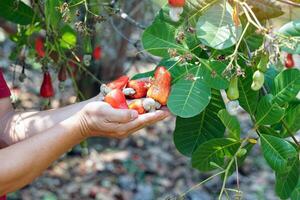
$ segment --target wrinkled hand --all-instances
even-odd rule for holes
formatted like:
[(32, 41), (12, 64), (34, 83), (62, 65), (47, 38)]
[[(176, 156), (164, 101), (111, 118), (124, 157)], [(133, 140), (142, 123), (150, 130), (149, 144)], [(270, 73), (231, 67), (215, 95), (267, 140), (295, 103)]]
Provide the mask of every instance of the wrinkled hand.
[(165, 110), (160, 110), (150, 113), (140, 115), (134, 110), (119, 109), (115, 109), (105, 102), (98, 101), (88, 103), (79, 113), (79, 120), (81, 129), (81, 133), (83, 137), (88, 137), (97, 136), (115, 138), (121, 139), (127, 137), (138, 130), (164, 119), (170, 115), (169, 111)]

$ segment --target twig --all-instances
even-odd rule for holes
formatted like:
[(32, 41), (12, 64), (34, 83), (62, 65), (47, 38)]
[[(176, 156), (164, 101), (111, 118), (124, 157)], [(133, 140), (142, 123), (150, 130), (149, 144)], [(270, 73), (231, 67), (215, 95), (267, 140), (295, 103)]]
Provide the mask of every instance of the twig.
[(296, 138), (292, 133), (292, 132), (289, 128), (287, 124), (284, 120), (281, 120), (282, 123), (284, 127), (287, 131), (290, 137), (293, 139), (296, 144), (297, 144), (298, 148), (300, 148), (300, 144)]
[(119, 17), (124, 20), (137, 27), (143, 30), (147, 29), (145, 28), (147, 27), (143, 25), (138, 22), (132, 18), (126, 13), (121, 10), (120, 11), (118, 14)]
[(299, 7), (300, 7), (300, 4), (298, 3), (287, 0), (276, 0), (282, 3), (294, 6)]
[(197, 188), (203, 184), (209, 181), (217, 176), (222, 174), (226, 172), (224, 171), (226, 170), (222, 171), (209, 177), (203, 181), (195, 185), (188, 190), (182, 194), (180, 195), (180, 199), (184, 198), (184, 196), (188, 194), (190, 192)]
[(222, 196), (224, 192), (228, 176), (230, 169), (236, 158), (238, 153), (239, 153), (240, 149), (242, 149), (244, 145), (244, 143), (248, 140), (248, 136), (247, 138), (243, 139), (243, 141), (238, 149), (231, 160), (230, 161), (225, 170), (225, 173), (223, 183), (220, 194), (219, 195), (218, 199), (221, 200), (222, 198)]

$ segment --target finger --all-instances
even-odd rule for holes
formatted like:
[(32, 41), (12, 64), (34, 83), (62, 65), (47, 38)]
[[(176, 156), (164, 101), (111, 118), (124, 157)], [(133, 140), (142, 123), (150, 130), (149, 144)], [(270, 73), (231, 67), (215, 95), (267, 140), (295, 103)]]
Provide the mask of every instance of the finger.
[(133, 130), (138, 130), (144, 127), (162, 120), (171, 115), (170, 114), (168, 111), (164, 111), (160, 110), (154, 112), (141, 115), (136, 119), (135, 120), (123, 125), (122, 125), (117, 128), (128, 131), (129, 132)]
[(136, 119), (137, 117), (138, 119), (138, 112), (135, 110), (124, 109), (120, 109), (109, 108), (106, 112), (106, 118), (109, 122), (116, 123), (127, 123)]
[(143, 123), (143, 124), (128, 131), (129, 134), (132, 134), (139, 130), (140, 130), (146, 127), (156, 123), (168, 117), (169, 115), (167, 114), (163, 116), (162, 117), (153, 119), (154, 120), (149, 120), (145, 123)]

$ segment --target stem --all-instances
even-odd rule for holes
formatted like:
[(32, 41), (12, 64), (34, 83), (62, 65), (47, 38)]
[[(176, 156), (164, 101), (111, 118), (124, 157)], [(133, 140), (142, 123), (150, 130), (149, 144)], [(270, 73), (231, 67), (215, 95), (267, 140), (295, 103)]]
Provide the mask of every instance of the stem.
[(244, 29), (240, 38), (236, 46), (234, 52), (228, 57), (231, 57), (230, 61), (225, 70), (223, 71), (229, 70), (227, 69), (231, 67), (233, 63), (236, 58), (238, 51), (238, 50), (246, 32), (250, 24), (249, 22), (248, 22), (245, 27), (245, 29)]
[(258, 25), (260, 28), (260, 29), (264, 30), (265, 29), (261, 24), (252, 10), (247, 3), (246, 4), (245, 2), (241, 4), (245, 6), (245, 7), (251, 15), (254, 20)]
[(223, 174), (225, 171), (226, 170), (219, 172), (218, 173), (213, 175), (209, 177), (203, 181), (195, 185), (188, 190), (182, 194), (180, 195), (180, 199), (184, 198), (185, 194), (186, 195), (193, 190), (197, 188), (203, 184), (209, 181), (219, 175)]
[(293, 2), (289, 0), (276, 0), (278, 1), (285, 4), (291, 5), (296, 7), (300, 7), (300, 4), (298, 3)]
[(225, 173), (223, 182), (222, 186), (221, 191), (218, 198), (220, 200), (222, 199), (222, 196), (225, 190), (227, 178), (228, 178), (229, 171), (232, 165), (237, 157), (237, 155), (241, 148), (242, 149), (244, 145), (244, 143), (248, 140), (248, 136), (247, 138), (243, 139), (243, 141), (238, 149), (231, 160), (230, 161), (225, 170)]
[(237, 158), (235, 158), (236, 171), (237, 177), (237, 188), (239, 192), (240, 190), (239, 177), (238, 165)]
[(292, 132), (289, 128), (287, 124), (284, 120), (281, 120), (282, 123), (284, 127), (287, 131), (289, 135), (294, 141), (298, 147), (299, 148), (300, 148), (300, 144), (296, 138), (293, 134)]
[(218, 198), (220, 200), (222, 199), (222, 196), (224, 192), (226, 184), (227, 178), (228, 178), (229, 170), (231, 167), (234, 161), (234, 159), (231, 159), (231, 160), (228, 165), (225, 171), (224, 179), (223, 182), (222, 186), (221, 191)]

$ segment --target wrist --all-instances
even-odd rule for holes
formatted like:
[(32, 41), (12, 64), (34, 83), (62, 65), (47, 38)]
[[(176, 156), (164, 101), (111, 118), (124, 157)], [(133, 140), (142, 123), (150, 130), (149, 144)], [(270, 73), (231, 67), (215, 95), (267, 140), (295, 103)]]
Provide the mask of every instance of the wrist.
[(79, 112), (76, 116), (76, 120), (75, 120), (78, 126), (78, 128), (77, 126), (80, 135), (83, 139), (84, 140), (88, 138), (91, 132), (90, 128), (89, 127), (88, 119), (87, 115), (88, 115), (85, 110), (83, 110)]

